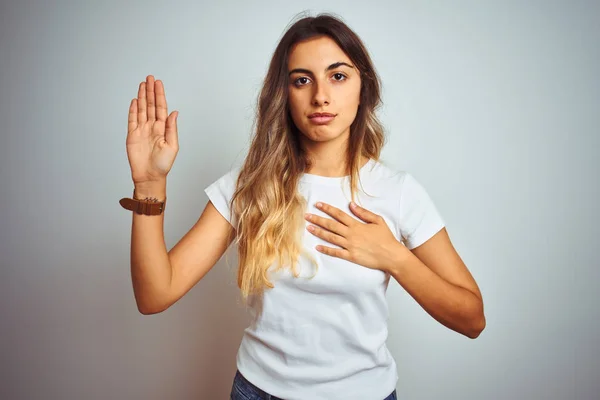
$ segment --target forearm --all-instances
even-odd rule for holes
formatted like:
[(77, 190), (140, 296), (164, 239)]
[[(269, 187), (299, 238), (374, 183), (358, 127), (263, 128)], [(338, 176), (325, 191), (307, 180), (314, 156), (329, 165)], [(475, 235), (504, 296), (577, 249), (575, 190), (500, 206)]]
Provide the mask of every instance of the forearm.
[(426, 312), (443, 325), (470, 338), (476, 338), (483, 328), (483, 305), (482, 300), (469, 290), (455, 285), (445, 280), (429, 268), (408, 249), (398, 242), (398, 246), (393, 251), (387, 271), (421, 306)]
[[(171, 276), (171, 269), (167, 250), (164, 238), (164, 214), (150, 216), (137, 214), (133, 212), (131, 244), (131, 271), (134, 294), (139, 311), (145, 314), (149, 314), (161, 311), (168, 294)], [(136, 188), (136, 194), (137, 198), (154, 197), (163, 200), (166, 196), (166, 187), (158, 186), (150, 188)]]

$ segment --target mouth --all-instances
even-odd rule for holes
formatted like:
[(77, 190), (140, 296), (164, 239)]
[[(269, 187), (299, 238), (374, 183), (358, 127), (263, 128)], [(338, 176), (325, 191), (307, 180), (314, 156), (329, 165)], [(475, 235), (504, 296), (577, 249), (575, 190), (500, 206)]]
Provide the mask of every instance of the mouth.
[(335, 114), (327, 113), (314, 113), (310, 115), (309, 114), (309, 119), (313, 124), (320, 125), (328, 124), (330, 122), (334, 119), (336, 115)]

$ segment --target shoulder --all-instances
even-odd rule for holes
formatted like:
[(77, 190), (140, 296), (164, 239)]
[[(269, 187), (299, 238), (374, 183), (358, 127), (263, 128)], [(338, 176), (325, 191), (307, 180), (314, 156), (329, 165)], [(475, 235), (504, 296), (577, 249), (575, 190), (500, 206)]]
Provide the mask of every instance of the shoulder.
[(394, 188), (400, 190), (410, 174), (408, 171), (399, 168), (392, 165), (385, 160), (381, 159), (376, 161), (373, 161), (371, 167), (367, 171), (370, 182), (375, 182), (381, 185), (385, 185), (390, 190)]
[(376, 178), (389, 185), (397, 187), (400, 191), (405, 193), (407, 192), (411, 193), (424, 191), (425, 190), (418, 178), (414, 174), (407, 170), (396, 167), (384, 160), (375, 161), (375, 165), (373, 169), (373, 174)]
[(231, 199), (235, 191), (237, 183), (237, 179), (242, 168), (238, 166), (231, 166), (226, 172), (222, 173), (205, 188), (205, 191), (213, 202), (213, 203), (219, 200), (215, 197), (222, 197), (228, 201)]
[(241, 170), (241, 166), (229, 166), (231, 167), (221, 174), (212, 184), (217, 185), (224, 187), (230, 187), (236, 185), (237, 179)]

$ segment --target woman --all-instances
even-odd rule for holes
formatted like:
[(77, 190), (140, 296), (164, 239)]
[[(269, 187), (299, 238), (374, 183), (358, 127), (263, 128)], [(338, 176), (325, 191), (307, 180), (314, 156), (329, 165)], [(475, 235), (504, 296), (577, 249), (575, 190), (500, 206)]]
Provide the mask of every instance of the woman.
[[(386, 347), (388, 310), (385, 295), (391, 276), (437, 321), (469, 338), (476, 338), (485, 327), (482, 298), (478, 286), (450, 242), (444, 223), (429, 195), (411, 174), (388, 167), (379, 159), (384, 140), (383, 130), (374, 113), (380, 102), (380, 83), (369, 56), (359, 37), (340, 20), (327, 14), (300, 19), (285, 32), (274, 53), (260, 94), (253, 140), (243, 165), (226, 173), (205, 190), (210, 200), (197, 223), (168, 254), (163, 244), (163, 216), (133, 215), (132, 276), (137, 306), (145, 314), (161, 312), (177, 301), (211, 269), (235, 238), (238, 250), (238, 284), (254, 318), (245, 331), (237, 356), (237, 368), (231, 393), (231, 399), (396, 399), (397, 374), (395, 361)], [(130, 105), (127, 148), (137, 198), (156, 203), (166, 200), (166, 177), (178, 152), (176, 111), (168, 116), (163, 84), (149, 76)]]

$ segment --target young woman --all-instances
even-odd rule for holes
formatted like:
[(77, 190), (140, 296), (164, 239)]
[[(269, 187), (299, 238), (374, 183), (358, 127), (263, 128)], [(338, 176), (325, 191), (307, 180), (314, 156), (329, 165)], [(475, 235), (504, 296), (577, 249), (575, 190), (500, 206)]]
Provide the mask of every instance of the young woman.
[[(226, 173), (204, 190), (210, 199), (196, 225), (167, 253), (163, 235), (163, 213), (157, 216), (133, 214), (131, 263), (134, 292), (139, 311), (145, 314), (162, 312), (174, 303), (203, 278), (235, 239), (239, 258), (237, 282), (254, 318), (245, 331), (237, 356), (237, 369), (231, 393), (231, 399), (396, 399), (397, 367), (386, 346), (388, 309), (385, 294), (392, 276), (432, 317), (450, 329), (475, 339), (485, 327), (482, 297), (478, 286), (452, 245), (442, 219), (427, 192), (409, 172), (393, 170), (379, 159), (385, 135), (375, 113), (380, 103), (380, 82), (370, 58), (359, 37), (340, 20), (328, 14), (300, 19), (285, 32), (274, 53), (260, 94), (253, 140), (243, 165)], [(130, 104), (127, 148), (135, 189), (133, 197), (151, 202), (166, 201), (166, 177), (178, 152), (177, 112), (168, 113), (163, 84), (149, 75)]]

